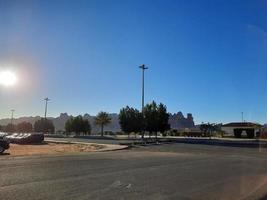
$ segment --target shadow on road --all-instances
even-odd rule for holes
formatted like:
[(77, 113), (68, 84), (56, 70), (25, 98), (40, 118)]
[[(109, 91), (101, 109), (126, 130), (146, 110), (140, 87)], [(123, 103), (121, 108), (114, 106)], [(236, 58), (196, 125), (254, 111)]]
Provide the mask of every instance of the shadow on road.
[(9, 154), (11, 153), (5, 153), (5, 152), (1, 154), (0, 155), (1, 156), (11, 155)]

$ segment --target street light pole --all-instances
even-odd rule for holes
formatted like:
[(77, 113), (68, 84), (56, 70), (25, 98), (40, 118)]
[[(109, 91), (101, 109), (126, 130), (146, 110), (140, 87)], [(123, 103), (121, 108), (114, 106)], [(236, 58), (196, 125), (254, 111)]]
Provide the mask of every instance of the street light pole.
[(45, 113), (44, 117), (46, 120), (47, 111), (47, 107), (48, 101), (52, 100), (50, 99), (48, 97), (44, 99), (45, 101)]
[[(144, 64), (138, 67), (141, 69), (142, 69), (142, 113), (144, 119), (144, 73), (147, 68), (148, 70), (148, 67), (144, 67), (146, 66)], [(142, 139), (144, 139), (144, 128), (142, 131)]]
[(242, 117), (242, 122), (244, 122), (244, 116), (243, 118), (244, 113), (242, 112), (241, 111)]
[(11, 112), (11, 125), (13, 125), (13, 119), (14, 111), (16, 110), (12, 109)]
[(138, 67), (141, 69), (142, 69), (142, 112), (144, 115), (143, 111), (144, 113), (144, 73), (147, 68), (148, 70), (148, 67), (144, 67), (146, 66), (144, 64)]

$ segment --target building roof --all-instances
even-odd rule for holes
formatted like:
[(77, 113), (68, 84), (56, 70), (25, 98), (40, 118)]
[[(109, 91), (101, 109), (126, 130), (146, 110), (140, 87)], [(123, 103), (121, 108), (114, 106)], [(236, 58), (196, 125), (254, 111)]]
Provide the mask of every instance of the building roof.
[(230, 122), (232, 123), (228, 123), (221, 126), (224, 127), (260, 127), (263, 125), (257, 124), (259, 123), (245, 122)]

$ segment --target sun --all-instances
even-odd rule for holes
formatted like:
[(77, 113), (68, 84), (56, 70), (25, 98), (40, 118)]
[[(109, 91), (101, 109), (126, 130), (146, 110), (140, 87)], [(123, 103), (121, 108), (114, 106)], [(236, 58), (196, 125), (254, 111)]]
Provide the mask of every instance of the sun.
[(17, 78), (14, 72), (8, 71), (4, 71), (0, 72), (0, 85), (9, 86), (11, 86), (15, 84), (17, 80)]

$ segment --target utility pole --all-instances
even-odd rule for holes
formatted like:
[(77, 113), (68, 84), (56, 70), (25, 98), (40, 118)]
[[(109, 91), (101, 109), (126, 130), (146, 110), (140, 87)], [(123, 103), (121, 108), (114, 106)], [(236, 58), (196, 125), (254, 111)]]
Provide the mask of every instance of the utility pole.
[[(138, 67), (141, 69), (142, 69), (142, 113), (144, 119), (144, 73), (147, 68), (148, 70), (148, 67), (144, 67), (146, 66), (144, 64)], [(144, 139), (144, 128), (142, 131), (142, 139)]]
[(48, 101), (52, 100), (50, 99), (48, 97), (44, 99), (45, 101), (45, 113), (44, 117), (46, 120), (47, 111), (47, 107)]
[(11, 125), (13, 125), (13, 121), (14, 111), (16, 110), (12, 109), (11, 112)]
[(147, 68), (148, 70), (148, 67), (144, 67), (146, 66), (144, 64), (138, 67), (141, 69), (142, 69), (142, 112), (144, 115), (143, 111), (144, 113), (144, 73)]

